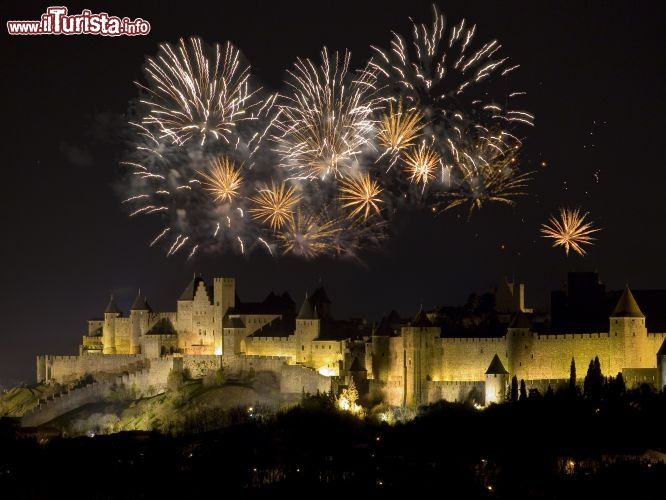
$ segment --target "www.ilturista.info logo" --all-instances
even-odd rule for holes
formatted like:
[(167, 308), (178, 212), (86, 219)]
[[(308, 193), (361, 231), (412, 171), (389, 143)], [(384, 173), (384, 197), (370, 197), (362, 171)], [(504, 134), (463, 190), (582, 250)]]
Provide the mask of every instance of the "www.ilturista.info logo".
[(89, 10), (85, 9), (78, 15), (68, 15), (68, 8), (61, 6), (53, 6), (48, 8), (39, 21), (7, 21), (7, 27), (9, 35), (34, 35), (63, 34), (67, 35), (90, 34), (109, 36), (126, 36), (147, 35), (150, 31), (150, 23), (140, 18), (132, 20), (126, 17), (122, 18), (111, 16), (104, 12), (95, 15)]

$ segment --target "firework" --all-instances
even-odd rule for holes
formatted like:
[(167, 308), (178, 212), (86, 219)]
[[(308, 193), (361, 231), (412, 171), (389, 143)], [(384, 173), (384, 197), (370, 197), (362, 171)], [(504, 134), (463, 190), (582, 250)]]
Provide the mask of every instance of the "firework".
[(593, 227), (593, 222), (584, 222), (589, 212), (585, 212), (582, 216), (579, 209), (560, 208), (559, 219), (552, 215), (549, 219), (550, 225), (542, 223), (541, 232), (544, 238), (549, 238), (554, 240), (552, 247), (563, 246), (567, 255), (571, 249), (583, 257), (586, 253), (582, 245), (591, 245), (595, 238), (590, 235), (601, 230)]
[(422, 143), (417, 149), (413, 148), (409, 151), (405, 153), (404, 161), (407, 173), (410, 174), (410, 182), (421, 183), (424, 191), (427, 183), (435, 179), (435, 170), (441, 163), (441, 159), (438, 153), (428, 146)]
[(287, 187), (284, 182), (277, 185), (273, 182), (270, 188), (266, 188), (260, 189), (256, 195), (249, 199), (258, 206), (249, 210), (250, 214), (256, 219), (269, 223), (272, 230), (276, 231), (293, 219), (293, 214), (295, 206), (300, 202), (300, 197), (293, 186)]
[(223, 157), (214, 161), (209, 174), (200, 170), (199, 175), (205, 179), (204, 186), (213, 194), (215, 202), (230, 203), (239, 195), (242, 182), (242, 177), (239, 169), (236, 169), (234, 163), (226, 157)]
[(294, 70), (289, 71), (290, 78), (287, 83), (292, 91), (291, 95), (284, 98), (284, 103), (279, 105), (279, 114), (274, 124), (278, 132), (271, 137), (276, 144), (275, 150), (281, 159), (280, 166), (287, 169), (295, 178), (308, 179), (324, 179), (329, 176), (340, 177), (353, 166), (355, 158), (361, 153), (364, 147), (369, 147), (375, 124), (371, 118), (374, 111), (374, 73), (361, 70), (355, 77), (349, 72), (351, 53), (347, 50), (342, 57), (337, 52), (330, 58), (325, 47), (322, 51), (322, 64), (319, 68), (311, 61), (298, 59)]
[[(479, 84), (494, 75), (505, 76), (520, 65), (508, 65), (508, 57), (497, 56), (502, 45), (495, 39), (478, 45), (474, 44), (477, 26), (467, 26), (464, 19), (446, 31), (444, 17), (433, 4), (433, 21), (431, 26), (413, 23), (412, 39), (408, 41), (398, 33), (394, 33), (388, 51), (372, 46), (376, 54), (369, 63), (369, 67), (377, 71), (379, 82), (406, 99), (409, 104), (424, 111), (426, 119), (449, 128), (457, 121), (469, 121), (467, 112), (463, 110), (461, 98), (466, 95), (479, 112), (483, 112), (490, 119), (506, 123), (517, 122), (532, 124), (533, 116), (525, 111), (499, 106), (495, 100), (488, 101), (487, 89), (479, 88)], [(521, 96), (526, 92), (510, 92), (506, 99)]]
[(299, 209), (293, 217), (289, 219), (281, 232), (277, 235), (283, 254), (294, 254), (309, 259), (324, 255), (339, 255), (342, 251), (338, 243), (341, 228), (336, 219), (328, 219), (320, 215), (308, 214)]
[(437, 194), (437, 198), (442, 198), (446, 201), (435, 203), (434, 209), (445, 211), (469, 202), (469, 217), (476, 210), (480, 210), (484, 203), (496, 203), (514, 205), (516, 196), (528, 194), (523, 190), (534, 172), (522, 172), (519, 168), (519, 159), (522, 143), (500, 131), (497, 135), (482, 135), (475, 140), (458, 144), (449, 142), (454, 162), (445, 169), (449, 177), (458, 176), (454, 189)]
[(379, 214), (381, 211), (381, 205), (383, 201), (379, 195), (382, 191), (377, 181), (371, 179), (367, 173), (362, 175), (348, 177), (342, 180), (339, 190), (341, 194), (339, 198), (342, 203), (342, 208), (351, 209), (349, 217), (361, 216), (365, 221), (373, 213)]
[(187, 43), (182, 37), (176, 47), (166, 43), (160, 45), (157, 58), (149, 58), (145, 67), (148, 84), (135, 83), (148, 95), (141, 101), (149, 111), (142, 121), (143, 125), (157, 127), (161, 138), (165, 138), (175, 144), (181, 145), (196, 139), (202, 146), (208, 137), (228, 143), (235, 141), (238, 122), (253, 119), (252, 110), (261, 108), (262, 104), (256, 95), (257, 91), (250, 88), (250, 67), (242, 63), (240, 53), (230, 42), (215, 45), (213, 57), (208, 56), (201, 39), (192, 36)]
[(380, 127), (377, 137), (380, 143), (389, 151), (399, 151), (415, 145), (415, 141), (425, 126), (422, 113), (414, 109), (404, 110), (402, 100), (398, 101), (397, 109), (394, 109), (392, 101), (389, 101), (389, 111), (381, 116)]

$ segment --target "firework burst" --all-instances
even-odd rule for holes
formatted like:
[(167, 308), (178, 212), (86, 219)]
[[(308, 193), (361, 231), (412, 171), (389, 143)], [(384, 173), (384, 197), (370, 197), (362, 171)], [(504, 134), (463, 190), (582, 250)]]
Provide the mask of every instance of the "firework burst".
[(438, 153), (428, 146), (423, 143), (417, 148), (413, 148), (404, 154), (404, 160), (405, 166), (411, 182), (422, 184), (422, 192), (428, 183), (436, 178), (435, 173), (436, 169), (441, 165), (441, 159)]
[[(412, 39), (408, 41), (398, 33), (394, 33), (388, 51), (372, 46), (376, 54), (369, 63), (369, 67), (377, 71), (379, 81), (399, 95), (404, 97), (410, 105), (415, 106), (424, 111), (426, 119), (453, 129), (457, 121), (466, 121), (468, 113), (463, 111), (461, 98), (464, 94), (478, 110), (483, 112), (491, 119), (507, 123), (516, 122), (533, 124), (533, 116), (527, 112), (500, 106), (493, 100), (487, 101), (487, 89), (481, 89), (479, 84), (494, 75), (505, 76), (520, 65), (508, 65), (508, 57), (498, 56), (501, 45), (496, 39), (478, 45), (474, 44), (477, 26), (467, 26), (465, 19), (446, 32), (444, 17), (433, 4), (433, 20), (431, 25), (413, 23)], [(524, 92), (512, 92), (507, 95), (513, 98), (524, 94)]]
[(277, 185), (272, 181), (271, 188), (266, 187), (258, 190), (258, 193), (249, 199), (257, 206), (249, 210), (253, 218), (258, 219), (265, 223), (268, 222), (272, 230), (276, 231), (280, 229), (287, 223), (293, 220), (294, 208), (297, 206), (301, 199), (293, 186), (287, 187), (284, 182)]
[(239, 169), (236, 169), (234, 163), (226, 157), (215, 160), (212, 165), (209, 173), (202, 171), (198, 172), (201, 177), (206, 181), (202, 183), (206, 190), (210, 191), (214, 197), (214, 201), (222, 203), (226, 202), (230, 203), (239, 195), (242, 184), (242, 177)]
[(425, 126), (422, 113), (414, 109), (404, 110), (402, 100), (399, 100), (396, 108), (394, 110), (393, 101), (389, 101), (389, 108), (387, 112), (383, 114), (381, 118), (379, 131), (377, 137), (380, 143), (387, 151), (396, 152), (407, 148), (416, 144), (416, 140)]
[(340, 194), (340, 199), (343, 208), (350, 209), (349, 217), (353, 218), (360, 215), (366, 221), (373, 213), (380, 214), (383, 201), (380, 196), (382, 190), (377, 181), (370, 179), (370, 175), (366, 173), (355, 176), (351, 176), (343, 179), (339, 188)]
[(175, 47), (167, 43), (161, 44), (157, 58), (149, 58), (145, 67), (148, 84), (135, 83), (148, 94), (141, 101), (149, 111), (142, 121), (143, 126), (156, 126), (161, 138), (165, 138), (177, 145), (182, 145), (191, 140), (199, 141), (202, 146), (208, 137), (228, 143), (237, 140), (237, 125), (243, 121), (253, 119), (252, 110), (261, 108), (262, 104), (256, 93), (250, 86), (250, 67), (242, 63), (240, 53), (230, 42), (215, 45), (212, 57), (208, 56), (201, 39), (193, 37), (187, 42), (182, 38)]
[(449, 146), (455, 163), (448, 165), (444, 170), (449, 177), (457, 176), (455, 188), (443, 193), (437, 193), (437, 197), (445, 202), (435, 202), (434, 209), (445, 211), (469, 202), (469, 217), (476, 210), (480, 210), (485, 203), (497, 203), (515, 206), (515, 197), (528, 194), (524, 190), (534, 172), (522, 172), (519, 168), (519, 159), (522, 143), (504, 132), (500, 131), (495, 135), (485, 134), (470, 142), (456, 143), (449, 141)]
[(283, 254), (292, 254), (311, 259), (325, 254), (338, 255), (343, 251), (338, 242), (342, 230), (337, 220), (318, 215), (306, 213), (299, 209), (293, 217), (289, 219), (281, 232), (277, 236)]
[(593, 227), (593, 222), (584, 222), (589, 212), (581, 214), (579, 209), (560, 208), (559, 214), (559, 218), (552, 216), (549, 219), (549, 224), (542, 224), (541, 231), (543, 237), (553, 239), (553, 247), (563, 246), (567, 255), (571, 249), (583, 257), (586, 253), (582, 245), (591, 245), (595, 239), (592, 234), (601, 230)]
[(285, 97), (284, 103), (278, 106), (279, 114), (274, 124), (278, 132), (271, 137), (276, 144), (275, 150), (281, 159), (280, 166), (287, 169), (295, 178), (308, 179), (324, 179), (329, 176), (340, 177), (345, 174), (344, 170), (352, 167), (356, 157), (365, 147), (369, 147), (375, 124), (371, 118), (375, 106), (374, 89), (374, 73), (362, 70), (354, 77), (349, 70), (351, 53), (346, 51), (343, 57), (336, 54), (330, 58), (325, 47), (322, 51), (322, 65), (318, 68), (311, 60), (298, 60), (294, 70), (289, 71), (290, 78), (287, 83), (292, 91), (291, 95)]

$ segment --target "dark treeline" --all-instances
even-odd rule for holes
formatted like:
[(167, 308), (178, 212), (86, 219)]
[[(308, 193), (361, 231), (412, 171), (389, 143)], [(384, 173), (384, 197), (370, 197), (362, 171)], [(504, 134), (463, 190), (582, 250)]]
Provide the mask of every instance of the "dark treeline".
[(5, 498), (148, 498), (181, 495), (191, 499), (211, 492), (257, 498), (282, 493), (307, 492), (321, 496), (385, 492), (400, 493), (440, 492), (444, 498), (567, 498), (582, 494), (598, 497), (661, 498), (657, 493), (666, 475), (666, 464), (646, 460), (646, 451), (666, 452), (666, 395), (646, 388), (603, 394), (599, 399), (566, 390), (542, 395), (532, 392), (528, 397), (478, 410), (473, 405), (442, 402), (419, 408), (415, 419), (390, 426), (370, 416), (362, 419), (336, 409), (330, 395), (304, 395), (300, 405), (265, 418), (249, 414), (233, 424), (208, 432), (175, 436), (152, 432), (126, 432), (95, 437), (53, 438), (43, 443), (33, 438), (17, 438), (5, 431), (0, 448), (0, 490)]

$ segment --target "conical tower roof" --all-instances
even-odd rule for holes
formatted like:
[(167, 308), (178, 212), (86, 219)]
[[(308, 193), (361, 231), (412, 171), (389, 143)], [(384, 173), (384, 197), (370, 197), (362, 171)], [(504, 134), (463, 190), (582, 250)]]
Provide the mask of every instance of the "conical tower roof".
[(203, 279), (199, 276), (195, 274), (192, 279), (183, 291), (180, 296), (178, 300), (193, 300), (195, 294), (200, 282), (203, 282)]
[(645, 317), (634, 298), (628, 286), (624, 290), (616, 306), (611, 315), (611, 317), (622, 317), (643, 318)]
[(318, 319), (315, 312), (313, 309), (307, 294), (306, 292), (304, 301), (300, 309), (296, 319), (305, 320)]
[(507, 374), (509, 373), (505, 368), (502, 363), (497, 354), (495, 354), (488, 368), (484, 374)]
[(140, 289), (139, 290), (136, 297), (130, 309), (130, 310), (134, 310), (143, 311), (143, 310), (150, 311), (150, 307), (145, 296), (142, 295)]
[(532, 329), (532, 324), (530, 320), (523, 311), (518, 311), (514, 316), (509, 324), (508, 328), (521, 329)]
[(121, 312), (119, 308), (117, 307), (113, 294), (111, 294), (109, 302), (104, 312), (107, 313), (115, 313), (120, 314)]
[(429, 327), (433, 326), (431, 321), (429, 320), (425, 312), (421, 307), (413, 320), (410, 324), (410, 326), (421, 327)]

